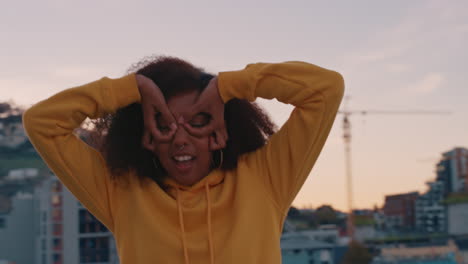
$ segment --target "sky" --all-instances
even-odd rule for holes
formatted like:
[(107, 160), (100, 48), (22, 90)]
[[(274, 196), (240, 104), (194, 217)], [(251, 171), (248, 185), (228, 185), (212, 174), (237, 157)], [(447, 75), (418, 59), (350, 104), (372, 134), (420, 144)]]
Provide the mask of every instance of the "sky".
[[(349, 110), (428, 111), (451, 112), (445, 115), (351, 115), (352, 145), (353, 199), (356, 208), (370, 208), (383, 205), (385, 195), (414, 191), (427, 191), (426, 182), (435, 179), (435, 166), (443, 153), (455, 147), (468, 147), (468, 89), (467, 85), (468, 37), (468, 1), (403, 1), (275, 1), (203, 1), (179, 2), (161, 1), (59, 0), (25, 1), (19, 0), (2, 3), (0, 10), (0, 101), (12, 101), (26, 107), (64, 89), (87, 83), (105, 76), (116, 78), (123, 75), (132, 64), (149, 55), (169, 55), (183, 58), (213, 73), (244, 68), (248, 63), (296, 60), (305, 61), (340, 72), (344, 77), (346, 85), (346, 106)], [(294, 202), (296, 207), (315, 207), (328, 203), (341, 210), (347, 209), (342, 121), (343, 115), (339, 114), (321, 154), (304, 186)], [(288, 118), (292, 107), (275, 101), (259, 100), (279, 126)]]

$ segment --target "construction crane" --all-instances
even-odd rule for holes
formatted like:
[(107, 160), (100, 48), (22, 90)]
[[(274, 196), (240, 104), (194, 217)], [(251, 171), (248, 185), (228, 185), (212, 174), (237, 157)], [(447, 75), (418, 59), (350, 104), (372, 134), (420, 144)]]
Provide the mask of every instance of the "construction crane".
[(339, 114), (343, 115), (343, 124), (342, 122), (344, 144), (345, 150), (345, 159), (346, 181), (347, 203), (348, 208), (347, 229), (347, 233), (350, 241), (354, 240), (354, 233), (355, 227), (354, 227), (353, 204), (352, 172), (351, 147), (351, 127), (350, 116), (353, 115), (381, 114), (387, 115), (443, 115), (450, 114), (450, 112), (438, 111), (426, 111), (422, 110), (406, 111), (377, 110), (347, 110), (347, 104), (350, 98), (351, 97), (347, 96), (345, 98), (343, 110), (338, 111), (338, 115)]

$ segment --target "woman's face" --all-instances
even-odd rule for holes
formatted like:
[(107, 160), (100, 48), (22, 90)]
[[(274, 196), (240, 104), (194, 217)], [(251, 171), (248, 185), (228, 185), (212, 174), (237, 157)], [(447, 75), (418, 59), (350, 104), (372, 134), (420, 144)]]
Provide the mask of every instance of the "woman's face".
[[(169, 176), (180, 184), (190, 186), (194, 184), (203, 178), (210, 172), (212, 161), (212, 153), (210, 149), (209, 136), (201, 137), (196, 137), (188, 133), (182, 124), (178, 124), (176, 132), (170, 141), (156, 144), (155, 150), (155, 154), (158, 158), (161, 164), (167, 172)], [(210, 118), (202, 113), (195, 116), (188, 116), (190, 106), (194, 104), (198, 96), (198, 92), (194, 90), (185, 92), (172, 96), (167, 102), (168, 107), (175, 119), (179, 121), (182, 116), (183, 121), (195, 128), (198, 128), (208, 124)], [(157, 118), (159, 128), (163, 133), (169, 130), (167, 123), (158, 116)]]

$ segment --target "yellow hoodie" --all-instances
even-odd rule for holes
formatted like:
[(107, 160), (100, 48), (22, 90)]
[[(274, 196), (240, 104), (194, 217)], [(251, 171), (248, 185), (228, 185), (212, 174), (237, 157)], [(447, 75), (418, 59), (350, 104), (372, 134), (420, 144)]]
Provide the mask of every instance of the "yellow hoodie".
[(287, 62), (275, 64), (261, 63), (248, 65), (244, 70), (219, 73), (218, 85), (224, 103), (235, 97), (252, 101), (259, 97), (269, 99), (275, 98), (281, 102), (296, 106), (288, 120), (278, 132), (272, 136), (267, 144), (258, 150), (240, 156), (237, 168), (231, 171), (214, 170), (194, 186), (183, 187), (168, 179), (172, 188), (165, 192), (154, 181), (144, 185), (138, 184), (135, 175), (128, 175), (129, 183), (124, 185), (111, 180), (105, 162), (101, 154), (80, 140), (73, 132), (87, 117), (94, 118), (141, 100), (134, 73), (119, 79), (105, 78), (82, 86), (65, 90), (31, 107), (23, 115), (24, 126), (32, 143), (46, 163), (83, 205), (114, 233), (121, 264), (186, 263), (234, 263), (238, 264), (263, 263), (281, 263), (280, 239), (283, 225), (288, 209), (310, 172), (321, 151), (330, 131), (343, 95), (344, 87), (343, 78), (337, 73), (305, 62)]

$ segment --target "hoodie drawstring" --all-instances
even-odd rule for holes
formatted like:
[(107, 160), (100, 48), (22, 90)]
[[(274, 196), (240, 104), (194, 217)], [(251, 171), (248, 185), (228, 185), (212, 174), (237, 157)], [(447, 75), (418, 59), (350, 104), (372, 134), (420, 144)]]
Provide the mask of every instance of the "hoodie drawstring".
[(210, 252), (210, 263), (213, 264), (214, 264), (214, 251), (212, 234), (211, 215), (211, 202), (209, 192), (209, 186), (207, 182), (205, 185), (205, 186), (207, 201), (207, 218), (208, 232), (208, 236)]
[[(207, 201), (207, 217), (208, 233), (208, 237), (210, 256), (210, 264), (214, 264), (214, 250), (212, 233), (211, 212), (211, 202), (209, 192), (210, 191), (208, 182), (205, 185), (205, 190)], [(184, 222), (182, 206), (181, 201), (181, 193), (177, 187), (176, 189), (177, 193), (176, 196), (179, 218), (179, 222), (182, 233), (182, 241), (184, 254), (185, 264), (189, 264), (189, 260), (187, 244), (185, 233), (185, 229)]]
[(179, 218), (179, 222), (182, 233), (182, 239), (183, 247), (185, 262), (187, 264), (189, 264), (188, 249), (187, 249), (184, 223), (180, 195), (179, 188), (176, 188), (177, 192), (177, 196), (176, 197), (178, 210)]

